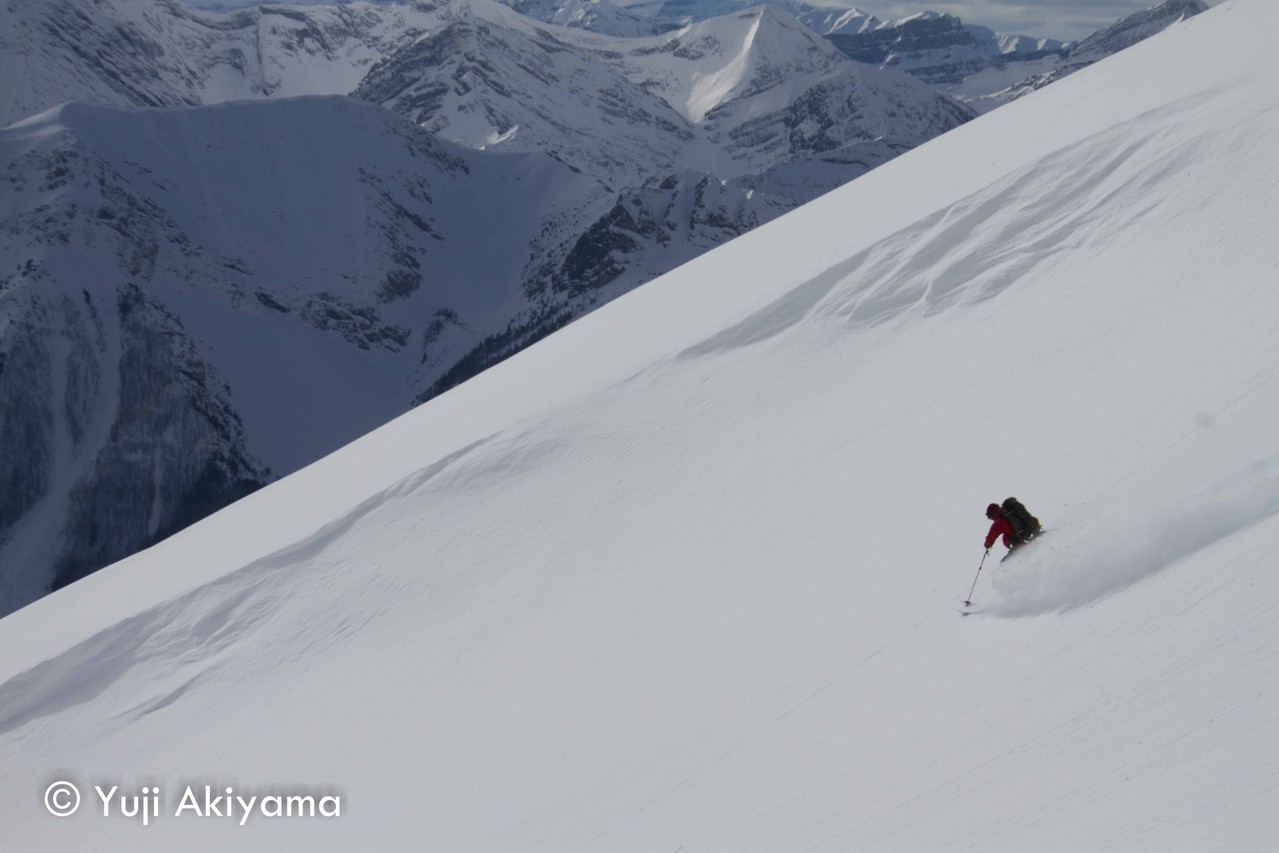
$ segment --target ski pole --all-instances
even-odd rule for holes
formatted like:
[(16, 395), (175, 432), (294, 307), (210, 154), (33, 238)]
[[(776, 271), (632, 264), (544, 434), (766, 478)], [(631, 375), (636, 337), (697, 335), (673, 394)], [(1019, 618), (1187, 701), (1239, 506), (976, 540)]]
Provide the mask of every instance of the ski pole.
[(971, 588), (969, 596), (964, 602), (964, 606), (970, 606), (972, 603), (970, 599), (975, 589), (976, 582), (979, 577), (985, 558), (989, 555), (990, 550), (986, 549), (978, 569)]

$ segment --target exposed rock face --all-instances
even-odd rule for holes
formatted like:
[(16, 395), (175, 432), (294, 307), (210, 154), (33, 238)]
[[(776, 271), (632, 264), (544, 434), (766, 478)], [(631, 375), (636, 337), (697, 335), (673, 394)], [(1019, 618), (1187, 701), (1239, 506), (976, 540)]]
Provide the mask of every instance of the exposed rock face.
[[(89, 469), (76, 481), (69, 494), (63, 549), (55, 564), (54, 588), (65, 585), (128, 553), (140, 550), (266, 484), (272, 475), (248, 450), (243, 426), (230, 400), (230, 390), (214, 368), (201, 357), (177, 318), (135, 286), (126, 286), (117, 294), (118, 354), (114, 364), (105, 358), (83, 322), (67, 328), (73, 356), (66, 364), (68, 391), (81, 386), (88, 397), (96, 397), (110, 381), (104, 382), (100, 370), (115, 368), (115, 410), (107, 438), (97, 450)], [(90, 399), (80, 399), (78, 409), (86, 416)], [(73, 446), (89, 451), (82, 438), (78, 443), (73, 429)]]

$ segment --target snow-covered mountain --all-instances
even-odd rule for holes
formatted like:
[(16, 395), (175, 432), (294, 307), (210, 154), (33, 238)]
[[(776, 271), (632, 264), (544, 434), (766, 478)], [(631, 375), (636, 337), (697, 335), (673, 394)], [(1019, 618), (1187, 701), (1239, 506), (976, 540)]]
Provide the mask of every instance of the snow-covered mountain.
[[(632, 82), (608, 64), (598, 61), (579, 34), (537, 23), (493, 2), (486, 6), (461, 8), (441, 27), (375, 65), (353, 95), (406, 116), (434, 134), (469, 147), (511, 151), (546, 151), (617, 186), (633, 185), (654, 174), (665, 174), (679, 169), (694, 141), (693, 133), (666, 102)], [(713, 159), (703, 150), (696, 166)]]
[(708, 135), (715, 147), (733, 159), (729, 166), (721, 160), (713, 171), (729, 178), (821, 155), (847, 146), (889, 140), (915, 145), (969, 120), (972, 113), (903, 75), (870, 73), (862, 64), (846, 61), (831, 45), (798, 23), (793, 17), (770, 6), (759, 6), (734, 15), (691, 24), (675, 33), (641, 43), (620, 58), (626, 73), (673, 105), (679, 113)]
[[(985, 112), (1151, 36), (1208, 8), (1204, 0), (1167, 0), (1157, 7), (1133, 14), (1075, 44), (1049, 38), (997, 32), (981, 24), (966, 23), (953, 14), (924, 11), (898, 19), (882, 19), (855, 6), (837, 2), (809, 3), (798, 0), (768, 0), (770, 6), (788, 12), (856, 61), (908, 74)], [(678, 28), (701, 20), (738, 13), (759, 0), (669, 0), (655, 3), (639, 2), (625, 5), (628, 23), (617, 30), (618, 34), (635, 34), (635, 19), (648, 20), (653, 28)], [(540, 0), (535, 4), (516, 3), (516, 8), (540, 20), (563, 22), (572, 18), (575, 2), (561, 6), (554, 0)], [(608, 19), (595, 20), (579, 17), (575, 25), (612, 33)]]
[[(772, 8), (784, 11), (818, 34), (828, 38), (853, 60), (905, 72), (935, 86), (949, 86), (980, 70), (1065, 55), (1071, 45), (1055, 39), (996, 32), (982, 25), (966, 25), (955, 15), (925, 11), (899, 19), (883, 20), (854, 6), (837, 3), (809, 3), (798, 0), (763, 0)], [(759, 4), (761, 0), (670, 0), (654, 3), (629, 3), (620, 11), (627, 23), (615, 25), (605, 18), (595, 19), (579, 14), (577, 0), (561, 3), (556, 0), (511, 0), (508, 5), (535, 19), (575, 26), (607, 34), (632, 36), (643, 33), (634, 22), (647, 20), (650, 30), (673, 30), (713, 18), (733, 16)]]
[(582, 10), (595, 8), (578, 0), (502, 0), (509, 6), (534, 19), (612, 35), (635, 36), (676, 29), (701, 21), (735, 15), (762, 3), (791, 15), (816, 32), (831, 39), (852, 58), (879, 66), (887, 61), (930, 83), (955, 82), (973, 69), (1011, 61), (1028, 60), (1047, 53), (1063, 53), (1068, 45), (1056, 39), (999, 33), (979, 25), (965, 25), (954, 15), (925, 11), (896, 20), (883, 20), (852, 5), (832, 0), (812, 4), (801, 0), (667, 0), (627, 2), (619, 8), (599, 0), (608, 13), (591, 14)]
[[(547, 26), (494, 4), (475, 2), (441, 30), (406, 47), (374, 67), (354, 94), (405, 116), (441, 136), (472, 147), (550, 153), (618, 187), (685, 169), (704, 171), (724, 179), (739, 178), (847, 146), (888, 138), (913, 146), (971, 118), (971, 111), (902, 75), (881, 74), (851, 61), (792, 17), (767, 5), (695, 24), (658, 37), (622, 40)], [(821, 192), (840, 184), (838, 178), (826, 181)]]
[[(1279, 91), (1267, 50), (1279, 13), (1267, 0), (1232, 1), (958, 129), (598, 310), (492, 370), (152, 548), (0, 620), (0, 822), (13, 849), (196, 850), (436, 849), (556, 851), (637, 850), (1264, 850), (1279, 831), (1273, 756), (1279, 732), (1276, 608), (1279, 604), (1279, 304), (1274, 297)], [(1009, 562), (986, 561), (968, 618), (957, 613), (978, 568), (987, 502), (1018, 495), (1052, 532)], [(272, 817), (287, 796), (326, 798), (329, 817)], [(145, 825), (137, 813), (144, 785), (160, 808)], [(189, 785), (198, 805), (178, 811)]]
[(1033, 61), (1049, 54), (1065, 54), (1063, 43), (1056, 40), (998, 33), (986, 27), (965, 24), (956, 16), (942, 13), (924, 12), (898, 20), (883, 21), (859, 11), (816, 9), (801, 16), (802, 21), (827, 37), (851, 58), (879, 67), (904, 71), (934, 86), (950, 86), (975, 72), (997, 64)]
[(1055, 67), (1070, 47), (1057, 40), (997, 33), (988, 27), (966, 24), (954, 15), (925, 12), (899, 20), (883, 22), (871, 17), (861, 20), (839, 17), (831, 29), (825, 30), (826, 20), (820, 12), (805, 16), (806, 23), (823, 33), (850, 58), (881, 68), (902, 71), (944, 91), (951, 91), (960, 85), (980, 74), (985, 82), (997, 75), (1027, 76), (1045, 67)]
[[(550, 153), (593, 171), (617, 188), (693, 168), (729, 178), (796, 158), (884, 136), (920, 142), (972, 116), (935, 93), (843, 61), (825, 42), (771, 7), (757, 7), (649, 39), (617, 39), (540, 23), (489, 0), (408, 5), (268, 6), (222, 14), (193, 10), (173, 0), (148, 0), (144, 3), (34, 0), (6, 19), (0, 35), (0, 70), (21, 84), (6, 89), (0, 126), (71, 100), (127, 106), (196, 105), (257, 98), (354, 93), (417, 120), (434, 133), (471, 147)], [(713, 108), (726, 115), (706, 121)]]
[[(842, 60), (829, 44), (771, 5), (742, 9), (650, 38), (613, 38), (538, 22), (491, 0), (383, 5), (257, 7), (223, 14), (193, 10), (172, 0), (148, 0), (144, 3), (33, 0), (3, 22), (0, 56), (7, 77), (22, 83), (8, 89), (0, 123), (21, 119), (69, 100), (132, 106), (173, 106), (315, 94), (351, 94), (381, 104), (450, 140), (475, 148), (550, 153), (620, 189), (694, 169), (730, 180), (782, 169), (805, 180), (786, 182), (789, 204), (801, 203), (860, 174), (866, 167), (955, 126), (974, 115), (931, 90)], [(563, 9), (544, 4), (525, 10), (557, 17)]]

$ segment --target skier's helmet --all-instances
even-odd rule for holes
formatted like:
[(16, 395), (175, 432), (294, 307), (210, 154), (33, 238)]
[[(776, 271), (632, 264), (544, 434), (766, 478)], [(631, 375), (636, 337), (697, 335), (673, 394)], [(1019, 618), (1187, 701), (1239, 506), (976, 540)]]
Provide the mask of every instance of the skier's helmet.
[(1000, 508), (998, 504), (992, 503), (988, 505), (986, 512), (986, 517), (993, 520), (1000, 514)]

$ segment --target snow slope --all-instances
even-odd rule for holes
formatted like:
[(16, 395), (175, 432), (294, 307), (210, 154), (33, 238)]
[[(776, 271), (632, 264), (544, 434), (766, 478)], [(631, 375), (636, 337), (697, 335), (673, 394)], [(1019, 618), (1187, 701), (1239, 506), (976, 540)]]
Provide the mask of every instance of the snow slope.
[[(0, 621), (0, 821), (16, 848), (590, 850), (1265, 850), (1279, 830), (1273, 757), (1279, 743), (1274, 554), (1279, 544), (1279, 304), (1274, 297), (1279, 88), (1264, 48), (1279, 11), (1264, 0), (1236, 0), (946, 135), (632, 293), (342, 450), (158, 545)], [(343, 798), (341, 817), (214, 819), (172, 815), (186, 783), (260, 794), (306, 787)], [(1015, 492), (1053, 531), (1013, 562), (986, 564), (970, 618), (956, 613), (978, 563), (984, 504)], [(152, 821), (102, 816), (92, 785), (161, 786), (165, 814)], [(48, 816), (40, 799), (56, 780), (79, 783), (88, 801), (69, 819)]]

